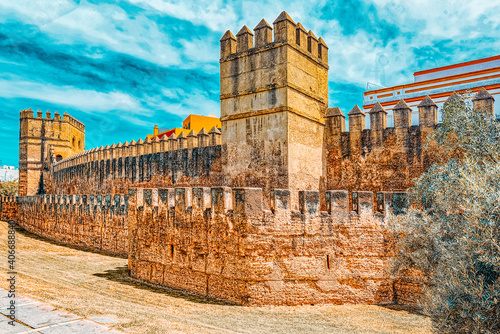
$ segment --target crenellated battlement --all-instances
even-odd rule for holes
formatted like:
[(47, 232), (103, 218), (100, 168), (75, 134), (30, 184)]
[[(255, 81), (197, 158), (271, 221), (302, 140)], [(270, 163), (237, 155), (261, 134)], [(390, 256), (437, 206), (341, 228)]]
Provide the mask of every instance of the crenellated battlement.
[[(14, 219), (28, 231), (65, 244), (129, 257), (129, 269), (133, 277), (157, 284), (183, 289), (198, 294), (244, 305), (289, 305), (335, 303), (389, 303), (393, 301), (394, 291), (392, 280), (387, 271), (392, 250), (385, 222), (385, 216), (404, 207), (406, 193), (384, 192), (376, 194), (369, 192), (325, 191), (321, 197), (319, 191), (298, 191), (299, 209), (294, 211), (291, 206), (292, 190), (272, 189), (271, 194), (272, 203), (270, 211), (263, 208), (264, 189), (256, 188), (202, 187), (178, 187), (173, 188), (131, 188), (127, 194), (40, 195), (17, 198), (19, 215)], [(3, 198), (0, 202), (0, 218), (9, 213), (5, 210), (13, 200)]]
[(57, 110), (52, 117), (52, 113), (48, 110), (46, 112), (44, 118), (43, 113), (40, 109), (38, 109), (35, 116), (33, 110), (30, 108), (28, 109), (24, 109), (20, 111), (20, 119), (34, 119), (50, 121), (59, 122), (65, 122), (70, 124), (74, 127), (81, 131), (85, 132), (85, 125), (81, 122), (71, 116), (66, 112), (61, 116)]
[(289, 45), (299, 50), (302, 54), (307, 56), (326, 67), (328, 67), (328, 47), (322, 38), (317, 38), (311, 30), (307, 31), (301, 23), (295, 23), (284, 10), (276, 19), (273, 23), (274, 30), (265, 19), (262, 19), (252, 32), (246, 25), (242, 27), (235, 37), (231, 31), (227, 30), (220, 41), (221, 45), (221, 62), (227, 59), (264, 51), (285, 44)]
[[(356, 104), (347, 115), (350, 129), (346, 131), (345, 114), (338, 108), (329, 108), (325, 116), (327, 127), (326, 146), (328, 151), (337, 151), (344, 157), (359, 154), (365, 154), (372, 151), (384, 148), (388, 139), (392, 136), (396, 139), (396, 146), (402, 149), (410, 149), (416, 145), (420, 146), (427, 136), (431, 132), (438, 126), (438, 107), (428, 95), (417, 105), (419, 125), (412, 125), (412, 110), (402, 98), (392, 110), (394, 123), (393, 127), (387, 127), (387, 117), (388, 113), (378, 101), (368, 113), (371, 128), (365, 129), (365, 120), (367, 116)], [(482, 109), (489, 110), (494, 117), (493, 98), (483, 87), (473, 98), (473, 106), (474, 110)]]
[(67, 122), (76, 128), (82, 131), (85, 131), (85, 125), (81, 122), (71, 116), (66, 112), (64, 112), (63, 117), (63, 121), (65, 121)]
[(19, 198), (14, 196), (0, 196), (0, 221), (8, 221), (13, 220), (17, 221), (18, 217), (19, 205)]
[(17, 202), (17, 198), (19, 197), (13, 196), (0, 196), (0, 202), (7, 203), (12, 203)]
[(103, 146), (91, 149), (59, 161), (53, 162), (53, 172), (58, 172), (62, 170), (80, 165), (93, 162), (136, 157), (158, 153), (188, 149), (216, 146), (221, 144), (221, 132), (214, 126), (208, 133), (203, 127), (198, 134), (193, 130), (186, 136), (183, 131), (178, 137), (173, 134), (170, 137), (164, 136), (161, 139), (157, 137), (153, 139), (147, 138), (144, 141), (141, 137), (137, 142), (134, 140), (127, 142)]
[[(438, 126), (438, 105), (428, 96), (417, 102), (415, 96), (399, 101), (390, 112), (384, 108), (393, 104), (388, 98), (374, 104), (368, 112), (356, 105), (346, 115), (338, 108), (328, 108), (328, 48), (324, 40), (283, 12), (270, 24), (263, 18), (252, 31), (246, 24), (234, 35), (229, 29), (220, 40), (220, 128), (180, 131), (160, 138), (158, 126), (145, 138), (85, 150), (85, 125), (66, 113), (21, 110), (20, 115), (20, 198), (0, 197), (0, 220), (14, 219), (29, 231), (66, 244), (128, 256), (130, 275), (137, 279), (239, 304), (254, 305), (277, 305), (412, 302), (421, 293), (421, 284), (394, 280), (387, 271), (395, 251), (393, 238), (386, 224), (390, 215), (403, 213), (407, 205), (406, 189), (433, 164), (447, 161), (446, 151), (428, 136)], [(485, 110), (494, 117), (494, 99), (483, 87), (472, 100), (474, 110)], [(183, 122), (184, 128), (194, 128), (194, 116)], [(418, 125), (412, 125), (412, 112), (418, 114)], [(431, 95), (440, 99), (449, 93), (441, 92)], [(393, 126), (389, 127), (387, 119), (393, 116)], [(458, 98), (453, 94), (448, 101)]]
[(22, 227), (30, 232), (58, 242), (82, 248), (107, 252), (114, 255), (127, 256), (128, 252), (128, 236), (127, 219), (129, 211), (128, 195), (92, 194), (90, 195), (43, 195), (19, 197), (19, 214), (17, 220)]
[(296, 24), (286, 12), (282, 12), (274, 22), (272, 27), (263, 18), (252, 32), (246, 25), (235, 36), (228, 30), (221, 39), (221, 57), (220, 61), (222, 144), (223, 149), (224, 173), (227, 177), (229, 186), (244, 185), (265, 188), (267, 192), (272, 188), (285, 188), (293, 190), (291, 199), (295, 207), (298, 202), (296, 196), (298, 189), (319, 190), (321, 184), (324, 117), (328, 104), (328, 49), (322, 38), (317, 38), (314, 33), (305, 29), (301, 23)]
[[(131, 189), (129, 193), (129, 228), (130, 242), (129, 267), (133, 277), (158, 284), (187, 290), (191, 292), (240, 304), (253, 305), (289, 305), (333, 303), (392, 303), (394, 293), (387, 269), (392, 250), (386, 230), (384, 217), (404, 200), (405, 193), (382, 193), (375, 196), (370, 192), (327, 191), (322, 197), (319, 191), (300, 191), (295, 195), (290, 190), (274, 189), (271, 196), (273, 204), (271, 210), (265, 210), (263, 204), (264, 190), (257, 188), (231, 188), (227, 187), (193, 188)], [(299, 210), (292, 210), (291, 197), (298, 197), (300, 203)], [(320, 197), (327, 198), (327, 211), (321, 211)], [(373, 212), (379, 206), (384, 213)]]
[[(212, 216), (204, 215), (205, 219), (213, 220), (213, 214), (228, 214), (256, 222), (274, 225), (279, 221), (285, 219), (303, 219), (324, 218), (332, 219), (337, 223), (349, 223), (355, 219), (372, 217), (377, 218), (381, 222), (385, 215), (389, 213), (399, 214), (407, 207), (406, 200), (406, 192), (387, 191), (383, 192), (331, 190), (324, 192), (322, 197), (319, 191), (304, 190), (298, 192), (299, 204), (299, 210), (294, 210), (291, 205), (291, 191), (286, 189), (272, 189), (269, 196), (264, 196), (265, 189), (256, 188), (203, 187), (178, 187), (174, 188), (134, 188), (129, 191), (128, 198), (134, 198), (133, 205), (141, 209), (160, 207), (166, 210), (170, 209), (185, 213), (195, 210), (210, 211)], [(265, 209), (264, 201), (266, 197), (271, 197), (271, 206), (269, 211)], [(327, 209), (322, 211), (321, 207)]]
[(34, 117), (33, 113), (33, 109), (20, 110), (19, 167), (20, 171), (19, 180), (19, 193), (21, 196), (38, 194), (42, 194), (46, 192), (47, 175), (43, 175), (47, 170), (50, 164), (61, 159), (78, 154), (84, 151), (85, 147), (85, 127), (83, 123), (72, 117), (66, 112), (61, 116), (57, 110), (53, 115), (49, 110), (45, 114), (39, 109)]
[(81, 206), (89, 207), (83, 210), (88, 213), (98, 209), (102, 211), (109, 210), (114, 211), (120, 209), (127, 211), (128, 207), (128, 194), (107, 194), (103, 195), (99, 194), (91, 195), (58, 195), (53, 194), (49, 195), (27, 196), (17, 197), (19, 204), (33, 204), (37, 205), (44, 210), (48, 210), (51, 205), (58, 205), (60, 209), (64, 208), (74, 212), (78, 212)]

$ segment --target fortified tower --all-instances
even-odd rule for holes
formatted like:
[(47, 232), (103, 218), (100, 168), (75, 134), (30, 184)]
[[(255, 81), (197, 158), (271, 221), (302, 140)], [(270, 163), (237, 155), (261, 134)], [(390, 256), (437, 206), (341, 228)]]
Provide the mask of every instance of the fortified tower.
[[(305, 29), (300, 23), (295, 23), (286, 12), (282, 12), (274, 22), (274, 29), (263, 19), (254, 29), (254, 34), (245, 25), (235, 37), (230, 31), (226, 32), (220, 41), (221, 45), (220, 73), (221, 79), (221, 97), (222, 146), (226, 176), (231, 186), (243, 186), (290, 189), (292, 196), (300, 190), (319, 190), (323, 174), (323, 144), (324, 118), (328, 103), (328, 49), (324, 41)], [(297, 199), (293, 197), (291, 203), (297, 203)]]
[(37, 111), (36, 117), (34, 117), (32, 109), (20, 111), (19, 168), (19, 196), (31, 196), (43, 192), (43, 182), (42, 171), (47, 169), (49, 163), (53, 160), (59, 160), (83, 152), (85, 148), (85, 128), (84, 124), (73, 118), (68, 113), (64, 113), (62, 118), (56, 110), (53, 118), (51, 118), (51, 114), (48, 110), (44, 119), (41, 110)]

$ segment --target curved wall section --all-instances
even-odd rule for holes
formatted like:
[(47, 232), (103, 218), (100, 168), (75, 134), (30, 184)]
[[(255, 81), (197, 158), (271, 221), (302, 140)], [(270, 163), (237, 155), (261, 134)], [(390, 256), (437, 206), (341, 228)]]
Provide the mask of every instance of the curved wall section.
[(32, 233), (64, 244), (92, 250), (101, 251), (120, 256), (126, 257), (128, 253), (128, 230), (127, 225), (128, 195), (47, 195), (43, 196), (33, 196), (19, 197), (19, 215), (17, 220), (20, 226)]

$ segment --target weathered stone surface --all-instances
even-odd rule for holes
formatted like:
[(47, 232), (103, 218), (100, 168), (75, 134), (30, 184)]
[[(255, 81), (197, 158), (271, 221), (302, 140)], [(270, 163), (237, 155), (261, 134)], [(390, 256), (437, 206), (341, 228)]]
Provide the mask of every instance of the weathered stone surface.
[(88, 157), (89, 161), (82, 159), (65, 168), (57, 168), (45, 178), (51, 182), (51, 187), (47, 186), (50, 192), (62, 194), (67, 193), (122, 194), (127, 193), (130, 187), (158, 187), (196, 185), (205, 186), (222, 185), (224, 181), (220, 165), (221, 145), (214, 146), (196, 147), (132, 156), (98, 157), (95, 161), (93, 157)]
[[(318, 45), (307, 50), (296, 37), (296, 25), (284, 11), (274, 22), (275, 43), (271, 43), (266, 33), (271, 29), (264, 20), (256, 27), (256, 31), (265, 30), (257, 36), (258, 48), (251, 49), (249, 42), (250, 31), (245, 26), (239, 33), (238, 45), (236, 50), (238, 57), (226, 57), (225, 53), (221, 53), (221, 115), (223, 139), (222, 146), (224, 173), (227, 179), (227, 185), (264, 188), (266, 194), (273, 188), (283, 188), (292, 190), (292, 205), (298, 208), (297, 194), (300, 189), (320, 190), (321, 186), (324, 117), (328, 102), (328, 70), (326, 48), (322, 58), (318, 57)], [(265, 206), (269, 208), (268, 197), (265, 201)], [(304, 28), (300, 25), (299, 30)]]
[(55, 160), (70, 157), (84, 151), (85, 147), (85, 125), (64, 112), (63, 118), (56, 112), (53, 119), (51, 114), (48, 110), (44, 119), (40, 110), (34, 118), (32, 109), (20, 111), (20, 130), (19, 167), (20, 171), (19, 176), (19, 196), (34, 195), (40, 191), (40, 178), (42, 171), (47, 168), (51, 161), (55, 162)]
[[(301, 211), (292, 210), (286, 200), (289, 196), (287, 191), (280, 190), (274, 191), (274, 213), (262, 211), (262, 193), (260, 189), (248, 188), (212, 188), (211, 210), (207, 213), (193, 202), (190, 207), (185, 205), (185, 194), (200, 192), (184, 188), (174, 190), (178, 196), (178, 206), (174, 209), (164, 202), (158, 201), (156, 207), (145, 200), (148, 189), (138, 189), (131, 193), (130, 212), (137, 212), (129, 226), (130, 263), (132, 276), (142, 279), (245, 305), (264, 305), (268, 304), (289, 305), (324, 303), (390, 303), (393, 297), (392, 281), (388, 274), (389, 258), (392, 254), (391, 245), (383, 228), (382, 216), (370, 214), (368, 208), (373, 208), (373, 193), (360, 191), (360, 214), (352, 212), (346, 221), (336, 221), (337, 210), (346, 211), (343, 207), (334, 206), (330, 211), (320, 215), (319, 208), (319, 193), (314, 191), (301, 191), (300, 200)], [(162, 189), (158, 193), (163, 193), (170, 190)]]
[[(128, 195), (118, 195), (113, 198), (109, 195), (72, 195), (68, 196), (54, 195), (46, 195), (42, 196), (32, 196), (18, 197), (19, 209), (17, 221), (25, 229), (35, 234), (70, 245), (95, 250), (103, 251), (122, 256), (128, 256), (128, 228), (127, 224), (128, 206)], [(4, 221), (3, 208), (6, 203), (2, 202), (2, 211), (0, 218)]]
[(0, 220), (4, 221), (8, 221), (12, 220), (17, 221), (18, 219), (19, 206), (18, 202), (18, 198), (10, 196), (0, 196)]

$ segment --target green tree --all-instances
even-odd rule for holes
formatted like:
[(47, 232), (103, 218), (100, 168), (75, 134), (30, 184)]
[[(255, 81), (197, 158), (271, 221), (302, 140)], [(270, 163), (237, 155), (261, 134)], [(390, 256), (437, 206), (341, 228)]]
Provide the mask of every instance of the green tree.
[(433, 166), (416, 181), (415, 185), (409, 192), (409, 208), (405, 214), (391, 217), (391, 224), (397, 240), (396, 247), (395, 272), (403, 276), (412, 268), (420, 270), (430, 281), (425, 290), (427, 296), (422, 304), (432, 319), (436, 333), (500, 333), (500, 124), (486, 111), (472, 109), (470, 97), (457, 96), (442, 107), (443, 123), (431, 136), (449, 157), (446, 163)]
[(17, 196), (18, 192), (18, 181), (7, 181), (9, 182), (0, 183), (0, 196)]

